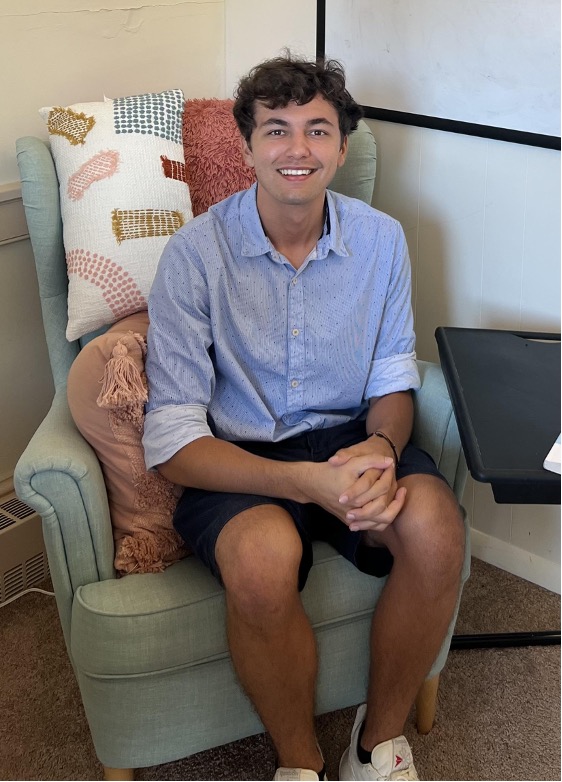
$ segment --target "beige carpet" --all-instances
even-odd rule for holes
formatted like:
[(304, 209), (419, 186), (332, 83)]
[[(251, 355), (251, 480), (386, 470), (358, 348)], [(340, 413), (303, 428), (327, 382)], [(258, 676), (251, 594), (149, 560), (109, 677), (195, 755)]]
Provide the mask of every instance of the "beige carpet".
[[(441, 679), (437, 724), (428, 736), (418, 736), (411, 719), (406, 728), (420, 777), (426, 780), (561, 780), (560, 749), (560, 646), (452, 651)], [(34, 592), (0, 610), (0, 780), (102, 780), (102, 770), (95, 757), (79, 695), (62, 639), (54, 599)], [(556, 629), (560, 627), (560, 597), (482, 562), (473, 559), (473, 573), (465, 589), (456, 631), (460, 633)], [(166, 765), (136, 770), (138, 780), (271, 780), (274, 758), (267, 736), (259, 735)], [(339, 758), (347, 744), (355, 710), (347, 709), (318, 718), (318, 737), (326, 757), (329, 779), (336, 780)]]

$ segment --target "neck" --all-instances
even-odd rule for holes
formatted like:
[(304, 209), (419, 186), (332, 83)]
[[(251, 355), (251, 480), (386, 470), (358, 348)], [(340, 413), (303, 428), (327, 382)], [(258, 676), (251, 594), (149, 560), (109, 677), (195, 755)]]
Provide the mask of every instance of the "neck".
[(260, 204), (260, 191), (258, 186), (257, 204), (258, 210), (264, 231), (277, 251), (283, 254), (295, 268), (299, 268), (318, 241), (324, 228), (326, 207), (325, 195), (312, 204), (300, 205), (282, 205), (276, 204), (275, 210), (268, 210), (267, 204)]

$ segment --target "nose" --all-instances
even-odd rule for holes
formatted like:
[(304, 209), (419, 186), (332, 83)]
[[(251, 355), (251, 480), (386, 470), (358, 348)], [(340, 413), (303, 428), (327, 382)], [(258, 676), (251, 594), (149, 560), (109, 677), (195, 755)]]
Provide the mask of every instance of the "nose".
[(305, 132), (294, 132), (289, 138), (289, 155), (295, 159), (308, 157), (310, 150), (309, 140)]

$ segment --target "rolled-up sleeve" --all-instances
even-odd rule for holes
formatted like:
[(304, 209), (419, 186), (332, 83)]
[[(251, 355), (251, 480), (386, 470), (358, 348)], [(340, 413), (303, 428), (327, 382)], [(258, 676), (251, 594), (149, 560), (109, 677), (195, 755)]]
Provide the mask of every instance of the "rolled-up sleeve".
[(146, 468), (150, 470), (165, 462), (169, 459), (183, 447), (191, 442), (204, 436), (213, 436), (207, 423), (206, 410), (203, 406), (195, 405), (168, 405), (149, 412), (145, 416), (143, 440)]
[(401, 225), (397, 224), (391, 273), (381, 321), (381, 325), (376, 344), (367, 384), (365, 397), (369, 399), (400, 391), (420, 388), (420, 379), (416, 361), (415, 338), (411, 300), (411, 270), (405, 237)]
[(413, 352), (408, 354), (402, 354), (374, 361), (371, 370), (371, 377), (367, 389), (366, 398), (380, 397), (391, 393), (408, 390), (417, 390), (420, 386), (420, 379), (416, 359), (416, 354)]

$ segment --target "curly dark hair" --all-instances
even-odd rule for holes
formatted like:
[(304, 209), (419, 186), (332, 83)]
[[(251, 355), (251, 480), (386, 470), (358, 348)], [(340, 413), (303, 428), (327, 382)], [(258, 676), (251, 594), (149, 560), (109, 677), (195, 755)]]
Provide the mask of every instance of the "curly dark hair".
[(331, 104), (338, 113), (340, 131), (343, 139), (356, 129), (359, 121), (363, 115), (363, 110), (354, 100), (345, 87), (345, 71), (338, 60), (319, 58), (314, 61), (296, 57), (287, 52), (283, 55), (266, 61), (256, 66), (239, 82), (235, 95), (233, 110), (234, 116), (241, 134), (248, 143), (255, 126), (254, 109), (256, 101), (261, 101), (268, 109), (285, 108), (291, 101), (302, 106), (319, 95)]

